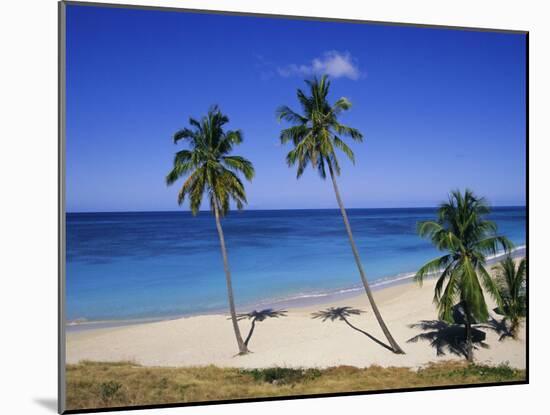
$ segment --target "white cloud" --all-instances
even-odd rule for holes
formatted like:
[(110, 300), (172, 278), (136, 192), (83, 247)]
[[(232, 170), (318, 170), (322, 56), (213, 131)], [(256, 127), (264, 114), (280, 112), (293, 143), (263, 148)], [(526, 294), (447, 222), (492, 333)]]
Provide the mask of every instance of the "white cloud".
[(327, 51), (320, 57), (313, 59), (310, 64), (291, 64), (278, 68), (279, 75), (284, 77), (297, 76), (328, 75), (334, 78), (346, 77), (353, 80), (359, 79), (361, 75), (359, 68), (349, 52)]

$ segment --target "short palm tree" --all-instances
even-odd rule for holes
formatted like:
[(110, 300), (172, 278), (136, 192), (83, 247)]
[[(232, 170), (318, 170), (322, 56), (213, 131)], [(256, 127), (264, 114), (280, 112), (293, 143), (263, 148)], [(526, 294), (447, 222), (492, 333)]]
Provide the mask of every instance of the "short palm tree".
[(383, 319), (375, 302), (365, 274), (344, 205), (342, 201), (336, 179), (340, 172), (340, 166), (335, 150), (339, 149), (354, 163), (354, 153), (341, 137), (347, 136), (358, 142), (362, 142), (363, 136), (358, 130), (342, 124), (338, 121), (338, 117), (342, 112), (351, 109), (351, 103), (346, 97), (339, 98), (332, 106), (328, 101), (327, 97), (329, 92), (330, 83), (326, 76), (305, 81), (309, 89), (309, 95), (298, 88), (297, 97), (302, 108), (303, 114), (299, 114), (287, 106), (280, 107), (277, 111), (279, 121), (283, 120), (294, 124), (280, 133), (281, 143), (292, 142), (294, 147), (288, 154), (286, 159), (289, 166), (297, 165), (297, 179), (301, 176), (308, 165), (317, 170), (321, 178), (326, 179), (328, 169), (335, 193), (362, 282), (374, 313), (383, 332), (395, 353), (404, 353), (392, 336)]
[(259, 311), (255, 310), (251, 312), (237, 315), (237, 320), (242, 320), (246, 319), (251, 320), (251, 327), (247, 336), (244, 342), (247, 347), (254, 331), (257, 322), (261, 322), (269, 318), (275, 318), (286, 317), (288, 311), (284, 310), (263, 309)]
[(454, 190), (449, 196), (449, 201), (440, 205), (437, 220), (420, 222), (418, 226), (418, 232), (422, 237), (429, 238), (438, 250), (447, 252), (446, 254), (430, 261), (421, 267), (415, 275), (415, 280), (421, 284), (426, 276), (433, 273), (440, 273), (435, 288), (434, 301), (437, 305), (440, 319), (450, 323), (454, 323), (453, 308), (459, 302), (464, 310), (466, 340), (466, 353), (468, 361), (473, 361), (472, 326), (474, 322), (486, 322), (490, 316), (484, 296), (483, 287), (500, 305), (501, 301), (497, 285), (486, 269), (486, 255), (496, 253), (501, 246), (507, 252), (514, 246), (506, 237), (496, 235), (496, 224), (484, 217), (491, 212), (488, 204), (483, 198), (479, 198), (469, 189), (463, 193)]
[(497, 313), (504, 316), (504, 321), (510, 323), (510, 335), (516, 339), (519, 326), (520, 318), (525, 317), (527, 312), (526, 301), (526, 273), (527, 265), (525, 257), (519, 261), (518, 266), (509, 254), (506, 258), (493, 268), (496, 272), (496, 278), (497, 284), (502, 301), (502, 306), (496, 309)]
[(231, 276), (221, 222), (221, 218), (229, 212), (230, 202), (234, 202), (238, 209), (242, 209), (246, 201), (246, 196), (244, 186), (238, 174), (242, 174), (248, 181), (254, 177), (254, 169), (252, 163), (243, 157), (230, 154), (235, 146), (243, 142), (242, 133), (238, 130), (224, 131), (223, 126), (229, 122), (228, 117), (222, 114), (218, 107), (214, 106), (209, 110), (208, 114), (199, 120), (189, 118), (190, 128), (185, 128), (176, 132), (173, 137), (174, 143), (183, 140), (189, 148), (177, 152), (174, 158), (173, 167), (166, 178), (166, 182), (169, 186), (184, 176), (185, 180), (179, 192), (177, 200), (180, 205), (188, 198), (192, 214), (196, 215), (200, 208), (203, 197), (206, 195), (215, 218), (221, 249), (226, 279), (229, 308), (240, 355), (248, 352), (247, 345), (243, 342), (237, 321)]

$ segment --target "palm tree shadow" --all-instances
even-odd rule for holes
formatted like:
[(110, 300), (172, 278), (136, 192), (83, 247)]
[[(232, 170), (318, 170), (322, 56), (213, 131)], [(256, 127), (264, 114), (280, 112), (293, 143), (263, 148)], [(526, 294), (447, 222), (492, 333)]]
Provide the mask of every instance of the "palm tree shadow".
[(312, 313), (312, 319), (320, 319), (324, 322), (329, 320), (331, 321), (340, 320), (345, 322), (348, 326), (354, 330), (359, 332), (366, 336), (377, 344), (392, 352), (395, 352), (391, 347), (375, 337), (369, 333), (357, 327), (348, 321), (348, 317), (352, 315), (358, 315), (365, 312), (364, 311), (347, 306), (341, 307), (331, 307), (324, 310)]
[(478, 325), (478, 327), (488, 329), (494, 331), (499, 337), (499, 341), (502, 341), (507, 338), (513, 338), (514, 336), (512, 332), (508, 326), (505, 319), (497, 320), (495, 318), (491, 317), (488, 322), (484, 324)]
[[(465, 326), (457, 324), (449, 324), (440, 320), (423, 320), (418, 323), (409, 325), (410, 328), (419, 328), (424, 331), (408, 340), (407, 343), (415, 343), (420, 340), (429, 342), (432, 347), (436, 349), (437, 356), (442, 356), (447, 353), (451, 353), (463, 357), (467, 357), (466, 337)], [(474, 327), (472, 329), (472, 343), (475, 350), (482, 348), (486, 349), (490, 346), (485, 342), (486, 333)]]
[(248, 346), (254, 331), (257, 322), (262, 322), (268, 318), (272, 318), (287, 317), (287, 310), (281, 310), (277, 311), (270, 308), (258, 311), (254, 310), (248, 313), (238, 314), (237, 317), (238, 321), (242, 320), (247, 319), (251, 320), (251, 326), (248, 334), (244, 342), (245, 345)]

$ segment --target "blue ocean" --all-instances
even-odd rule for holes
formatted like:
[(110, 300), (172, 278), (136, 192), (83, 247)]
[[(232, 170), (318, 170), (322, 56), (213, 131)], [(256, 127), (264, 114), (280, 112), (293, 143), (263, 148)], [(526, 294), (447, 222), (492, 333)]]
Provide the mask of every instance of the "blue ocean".
[[(227, 306), (225, 280), (215, 223), (209, 212), (202, 212), (197, 216), (182, 212), (74, 213), (67, 213), (66, 279), (67, 321), (94, 321), (160, 318), (225, 310)], [(222, 221), (233, 278), (234, 290), (238, 307), (245, 308), (280, 302), (310, 298), (357, 289), (360, 281), (339, 210), (267, 210), (232, 212)], [(435, 208), (402, 208), (398, 209), (348, 209), (350, 220), (368, 278), (374, 287), (414, 271), (427, 260), (439, 254), (428, 241), (421, 239), (416, 232), (416, 222), (435, 218)], [(497, 207), (489, 217), (497, 223), (499, 233), (508, 236), (519, 248), (526, 243), (526, 211), (524, 207)]]

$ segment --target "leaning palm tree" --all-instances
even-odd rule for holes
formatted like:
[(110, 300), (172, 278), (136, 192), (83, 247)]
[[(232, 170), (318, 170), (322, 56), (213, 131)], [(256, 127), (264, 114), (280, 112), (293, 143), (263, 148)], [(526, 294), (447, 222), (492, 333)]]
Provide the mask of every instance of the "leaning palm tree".
[(287, 106), (280, 107), (277, 111), (279, 121), (283, 120), (294, 124), (280, 133), (280, 139), (283, 144), (291, 141), (294, 147), (288, 154), (286, 159), (289, 166), (297, 165), (297, 179), (301, 176), (308, 165), (317, 170), (321, 178), (325, 180), (327, 169), (331, 178), (337, 202), (340, 208), (347, 233), (362, 282), (374, 313), (381, 328), (395, 353), (404, 353), (392, 336), (381, 316), (368, 283), (353, 236), (350, 224), (340, 194), (336, 179), (340, 172), (340, 165), (335, 150), (339, 149), (354, 163), (354, 153), (341, 137), (347, 136), (358, 142), (362, 142), (363, 136), (358, 130), (342, 124), (338, 121), (338, 117), (342, 112), (351, 108), (351, 102), (346, 98), (339, 98), (333, 105), (329, 104), (327, 97), (331, 85), (326, 75), (319, 79), (305, 80), (309, 90), (309, 96), (299, 88), (297, 92), (297, 97), (302, 108), (303, 114), (299, 114)]
[(421, 267), (415, 275), (415, 280), (421, 284), (424, 278), (430, 274), (440, 273), (435, 287), (434, 302), (438, 305), (439, 318), (445, 322), (454, 323), (453, 311), (458, 302), (463, 312), (466, 338), (466, 356), (468, 361), (473, 361), (472, 326), (475, 322), (487, 322), (489, 314), (483, 291), (483, 287), (500, 305), (501, 301), (497, 285), (486, 269), (486, 255), (496, 253), (501, 246), (507, 252), (514, 246), (506, 237), (496, 235), (496, 224), (485, 218), (490, 212), (490, 208), (485, 200), (474, 195), (469, 189), (463, 193), (454, 190), (449, 196), (449, 201), (440, 205), (437, 220), (420, 222), (418, 226), (418, 232), (422, 237), (429, 238), (438, 250), (447, 252), (447, 254), (432, 260)]
[(242, 133), (238, 130), (224, 131), (223, 126), (229, 122), (228, 117), (222, 114), (218, 107), (214, 106), (209, 110), (208, 114), (199, 120), (189, 118), (190, 128), (185, 128), (176, 132), (173, 137), (174, 143), (183, 140), (189, 148), (177, 152), (174, 158), (173, 167), (166, 178), (166, 182), (169, 186), (182, 177), (186, 178), (179, 192), (177, 200), (180, 205), (188, 198), (192, 214), (196, 215), (200, 208), (204, 194), (208, 199), (211, 210), (214, 215), (219, 238), (225, 272), (229, 307), (234, 330), (240, 355), (248, 352), (247, 346), (243, 341), (238, 325), (230, 271), (221, 220), (229, 211), (231, 201), (235, 204), (238, 209), (242, 209), (246, 201), (244, 186), (238, 174), (242, 174), (248, 181), (254, 177), (254, 169), (251, 162), (240, 156), (230, 155), (234, 147), (242, 142)]
[(287, 317), (287, 310), (275, 310), (271, 309), (264, 309), (259, 311), (255, 310), (251, 312), (237, 315), (237, 320), (242, 320), (247, 319), (251, 320), (251, 326), (248, 334), (244, 342), (247, 347), (254, 331), (257, 322), (262, 322), (268, 318), (272, 318)]
[(509, 254), (506, 258), (493, 268), (496, 272), (496, 278), (497, 284), (502, 301), (502, 306), (494, 310), (499, 314), (504, 316), (504, 322), (510, 322), (510, 327), (509, 331), (512, 338), (517, 338), (517, 331), (519, 327), (520, 318), (525, 317), (527, 311), (526, 302), (526, 272), (527, 266), (525, 257), (519, 261), (518, 266)]

